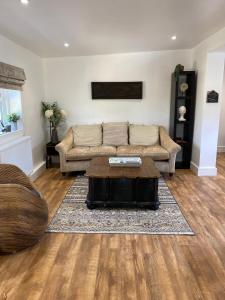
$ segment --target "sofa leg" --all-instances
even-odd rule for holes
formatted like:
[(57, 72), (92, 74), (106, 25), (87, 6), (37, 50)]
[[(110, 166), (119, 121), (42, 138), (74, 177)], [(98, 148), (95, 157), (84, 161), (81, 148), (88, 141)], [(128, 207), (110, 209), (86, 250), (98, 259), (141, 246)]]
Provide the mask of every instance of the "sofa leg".
[(62, 176), (65, 176), (66, 174), (66, 172), (62, 172)]
[(172, 177), (173, 177), (173, 173), (169, 173), (169, 176)]

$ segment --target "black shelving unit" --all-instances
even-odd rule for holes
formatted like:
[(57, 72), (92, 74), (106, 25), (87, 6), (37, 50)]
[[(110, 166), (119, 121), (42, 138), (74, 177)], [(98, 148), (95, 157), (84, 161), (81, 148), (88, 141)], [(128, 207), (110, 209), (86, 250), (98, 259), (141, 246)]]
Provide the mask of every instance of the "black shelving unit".
[[(194, 122), (195, 111), (196, 93), (196, 89), (197, 79), (195, 71), (184, 71), (179, 73), (179, 75), (172, 74), (171, 98), (170, 119), (170, 135), (173, 140), (181, 146), (182, 150), (178, 153), (176, 161), (176, 168), (186, 169), (190, 168), (190, 163), (191, 159), (193, 138)], [(185, 116), (186, 121), (179, 121), (179, 106), (186, 106), (186, 112)], [(186, 83), (188, 87), (186, 91), (182, 91), (180, 87), (185, 83)]]

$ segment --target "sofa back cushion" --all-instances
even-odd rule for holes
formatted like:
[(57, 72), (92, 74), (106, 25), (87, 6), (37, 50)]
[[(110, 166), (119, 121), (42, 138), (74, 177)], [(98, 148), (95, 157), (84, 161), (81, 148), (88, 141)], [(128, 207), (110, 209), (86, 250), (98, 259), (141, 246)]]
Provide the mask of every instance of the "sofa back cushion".
[(73, 126), (73, 128), (74, 146), (100, 146), (102, 143), (102, 126), (99, 124), (95, 124), (97, 125), (77, 125)]
[(132, 145), (136, 145), (151, 146), (159, 144), (159, 130), (158, 126), (152, 125), (141, 125), (131, 124), (129, 127), (129, 143)]
[(128, 145), (128, 122), (112, 122), (110, 123), (103, 123), (103, 144), (106, 145), (115, 146)]

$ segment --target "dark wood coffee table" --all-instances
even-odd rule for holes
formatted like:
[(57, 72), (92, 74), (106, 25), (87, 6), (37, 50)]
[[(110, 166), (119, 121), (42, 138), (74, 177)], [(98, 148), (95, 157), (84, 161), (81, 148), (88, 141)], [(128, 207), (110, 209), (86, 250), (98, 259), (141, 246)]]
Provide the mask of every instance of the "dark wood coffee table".
[(92, 160), (85, 174), (89, 177), (89, 190), (86, 202), (88, 208), (92, 209), (98, 207), (130, 207), (149, 208), (155, 210), (159, 208), (158, 191), (158, 178), (161, 176), (157, 168), (156, 168), (152, 159), (147, 157), (142, 157), (142, 165), (139, 167), (111, 167), (108, 162), (108, 157), (97, 157)]

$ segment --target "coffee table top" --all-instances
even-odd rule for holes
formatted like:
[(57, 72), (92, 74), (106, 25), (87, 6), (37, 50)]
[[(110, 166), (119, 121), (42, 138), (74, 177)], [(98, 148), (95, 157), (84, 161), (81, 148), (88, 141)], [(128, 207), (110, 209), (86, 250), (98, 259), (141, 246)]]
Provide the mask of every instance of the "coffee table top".
[(99, 178), (124, 178), (122, 177), (129, 178), (159, 178), (160, 174), (153, 161), (150, 157), (141, 157), (142, 161), (142, 165), (139, 167), (123, 167), (125, 166), (117, 167), (112, 167), (110, 166), (108, 161), (109, 157), (96, 157), (91, 160), (90, 165), (87, 169), (86, 171), (86, 175), (90, 177)]

